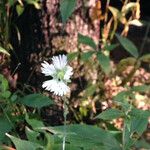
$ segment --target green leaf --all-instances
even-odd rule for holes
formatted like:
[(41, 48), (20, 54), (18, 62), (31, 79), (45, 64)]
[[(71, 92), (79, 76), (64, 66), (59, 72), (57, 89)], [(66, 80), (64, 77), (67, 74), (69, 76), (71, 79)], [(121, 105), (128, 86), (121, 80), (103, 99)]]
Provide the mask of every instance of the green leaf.
[(121, 111), (117, 109), (109, 109), (107, 110), (106, 110), (101, 113), (97, 116), (95, 117), (97, 118), (105, 120), (110, 120), (118, 118), (124, 116), (124, 113)]
[(148, 119), (147, 118), (133, 117), (135, 118), (131, 118), (131, 132), (134, 133), (138, 133), (138, 134), (140, 137), (145, 130), (146, 130), (148, 123)]
[(35, 119), (30, 119), (28, 115), (26, 113), (26, 117), (25, 118), (27, 123), (34, 129), (41, 127), (44, 127), (44, 125), (42, 121)]
[(142, 61), (146, 63), (150, 63), (150, 54), (145, 54), (147, 55), (143, 55), (140, 59)]
[(40, 133), (32, 130), (27, 127), (26, 126), (25, 130), (27, 138), (30, 142), (39, 143), (38, 138), (37, 138), (40, 134)]
[(139, 117), (140, 118), (144, 118), (148, 119), (149, 116), (150, 118), (150, 111), (148, 110), (142, 110), (134, 108), (132, 108), (132, 109), (129, 113), (130, 116), (138, 118)]
[(50, 106), (48, 105), (54, 104), (52, 100), (45, 96), (41, 94), (31, 94), (29, 95), (28, 95), (20, 99), (19, 102), (20, 103), (30, 107), (37, 108), (41, 108), (45, 106)]
[(71, 15), (73, 12), (75, 8), (76, 4), (76, 0), (61, 0), (60, 3), (60, 10), (63, 24), (64, 23), (65, 23)]
[(109, 74), (111, 70), (110, 61), (109, 57), (100, 52), (97, 53), (97, 58), (100, 64), (103, 71), (108, 75)]
[(85, 90), (85, 96), (88, 97), (93, 95), (96, 90), (96, 85), (90, 84), (89, 84), (87, 88)]
[(40, 6), (39, 0), (26, 0), (27, 3), (32, 5), (37, 9), (41, 9), (41, 4)]
[(137, 58), (139, 56), (137, 47), (135, 46), (133, 42), (132, 42), (128, 39), (119, 35), (120, 34), (116, 34), (116, 36), (119, 41), (126, 51), (127, 51), (132, 55)]
[(122, 91), (120, 92), (115, 96), (112, 98), (117, 102), (124, 102), (126, 100), (127, 96), (128, 96), (132, 93), (129, 91)]
[(24, 7), (18, 4), (17, 6), (16, 4), (16, 10), (19, 17), (24, 11)]
[(79, 53), (80, 52), (75, 52), (67, 54), (68, 61), (72, 61), (73, 60), (77, 57), (78, 57)]
[(106, 51), (111, 51), (115, 49), (115, 48), (119, 46), (119, 44), (113, 44), (109, 45), (105, 45), (104, 49), (108, 50)]
[(118, 103), (118, 104), (122, 106), (122, 107), (125, 112), (129, 111), (131, 106), (128, 102), (128, 97), (131, 96), (132, 96), (132, 92), (130, 91), (121, 91), (123, 92), (119, 92), (116, 96), (113, 97), (114, 101)]
[(10, 130), (11, 132), (12, 127), (11, 123), (5, 118), (4, 117), (0, 117), (0, 143), (3, 139), (4, 137), (5, 139), (5, 133), (9, 132)]
[(93, 39), (87, 36), (85, 36), (79, 33), (78, 36), (78, 43), (81, 44), (81, 43), (89, 46), (95, 50), (97, 49), (97, 47)]
[[(114, 138), (113, 134), (100, 128), (88, 125), (67, 125), (66, 128), (67, 130), (66, 143), (70, 143), (70, 144), (75, 146), (77, 147), (81, 147), (81, 149), (90, 150), (92, 149), (97, 150), (101, 149), (102, 150), (112, 150), (112, 149), (116, 150), (120, 150), (120, 145), (118, 141)], [(47, 130), (61, 138), (63, 138), (64, 130), (64, 126), (60, 126), (56, 127), (46, 127), (43, 129)]]
[(143, 92), (150, 91), (150, 85), (142, 85), (138, 86), (134, 86), (130, 89), (133, 91), (138, 92)]
[(36, 143), (30, 142), (31, 141), (22, 140), (13, 136), (12, 136), (8, 134), (6, 134), (12, 141), (14, 144), (17, 150), (37, 150), (39, 148), (44, 148), (42, 146)]
[(10, 97), (11, 93), (11, 92), (7, 90), (7, 91), (2, 92), (1, 95), (3, 98), (8, 99)]
[(6, 54), (6, 55), (10, 56), (10, 55), (7, 50), (3, 48), (0, 46), (0, 53)]
[(135, 145), (136, 148), (145, 150), (149, 150), (150, 148), (150, 144), (143, 139), (141, 139), (137, 141)]
[(135, 59), (137, 58), (132, 57), (128, 57), (124, 59), (120, 59), (122, 60), (117, 64), (117, 68), (116, 73), (120, 73), (119, 74), (123, 72), (125, 70), (130, 66), (134, 66), (135, 65), (137, 60)]
[(88, 52), (83, 52), (81, 55), (81, 60), (84, 61), (88, 61), (92, 56), (95, 52), (94, 51), (90, 51)]
[(15, 1), (13, 0), (8, 0), (8, 2), (11, 8), (15, 3)]
[(124, 134), (122, 135), (124, 140), (124, 148), (125, 150), (129, 150), (134, 143), (136, 141), (131, 138), (131, 132), (128, 130), (131, 130), (127, 127), (130, 126), (130, 121), (128, 121), (124, 120), (125, 126), (124, 130)]
[(9, 87), (8, 82), (4, 77), (4, 76), (0, 74), (0, 89), (2, 92), (6, 91)]

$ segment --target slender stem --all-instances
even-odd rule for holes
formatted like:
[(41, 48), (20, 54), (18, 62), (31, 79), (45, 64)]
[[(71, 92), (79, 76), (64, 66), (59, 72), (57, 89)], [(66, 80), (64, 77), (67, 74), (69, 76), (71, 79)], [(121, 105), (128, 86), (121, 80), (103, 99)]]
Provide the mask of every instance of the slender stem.
[(64, 123), (64, 127), (63, 140), (62, 150), (65, 150), (66, 140), (66, 129), (67, 119), (68, 109), (67, 104), (67, 100), (65, 96), (63, 99), (63, 105), (64, 113), (63, 111)]
[(123, 126), (122, 141), (122, 150), (125, 150), (125, 120)]

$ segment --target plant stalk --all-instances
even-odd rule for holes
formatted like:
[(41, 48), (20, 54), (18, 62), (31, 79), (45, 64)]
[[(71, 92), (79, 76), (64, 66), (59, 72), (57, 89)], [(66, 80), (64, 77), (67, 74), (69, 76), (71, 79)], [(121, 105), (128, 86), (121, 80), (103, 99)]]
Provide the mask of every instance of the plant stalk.
[(63, 133), (64, 131), (63, 136), (63, 141), (62, 150), (65, 150), (66, 140), (66, 132), (68, 131), (66, 131), (67, 117), (68, 112), (67, 101), (66, 97), (64, 97), (63, 100), (63, 105), (64, 113), (63, 111), (64, 123), (64, 129)]

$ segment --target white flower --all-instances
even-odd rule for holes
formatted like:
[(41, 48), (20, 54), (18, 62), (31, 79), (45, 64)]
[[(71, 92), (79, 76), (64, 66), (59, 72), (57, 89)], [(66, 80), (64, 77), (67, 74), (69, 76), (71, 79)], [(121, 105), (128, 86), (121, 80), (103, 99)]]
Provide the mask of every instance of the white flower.
[(70, 89), (67, 85), (68, 82), (70, 82), (70, 78), (73, 73), (72, 70), (74, 69), (68, 65), (67, 64), (67, 57), (64, 55), (61, 55), (57, 56), (53, 56), (52, 59), (52, 64), (47, 63), (49, 62), (44, 61), (41, 65), (42, 65), (41, 70), (44, 75), (45, 73), (45, 76), (51, 76), (52, 78), (53, 79), (44, 82), (42, 86), (44, 88), (49, 91), (54, 92), (55, 95), (61, 96), (66, 95), (69, 91), (70, 93)]

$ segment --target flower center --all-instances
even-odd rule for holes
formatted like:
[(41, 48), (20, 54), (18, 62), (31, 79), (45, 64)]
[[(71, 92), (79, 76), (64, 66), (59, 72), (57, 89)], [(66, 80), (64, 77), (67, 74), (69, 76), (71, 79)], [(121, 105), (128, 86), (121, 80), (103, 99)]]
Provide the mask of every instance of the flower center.
[(56, 75), (58, 80), (63, 80), (64, 79), (65, 71), (66, 70), (59, 70), (57, 71), (57, 75)]

